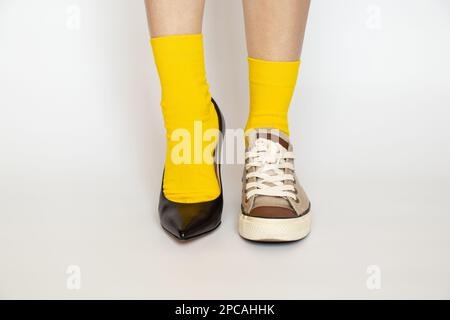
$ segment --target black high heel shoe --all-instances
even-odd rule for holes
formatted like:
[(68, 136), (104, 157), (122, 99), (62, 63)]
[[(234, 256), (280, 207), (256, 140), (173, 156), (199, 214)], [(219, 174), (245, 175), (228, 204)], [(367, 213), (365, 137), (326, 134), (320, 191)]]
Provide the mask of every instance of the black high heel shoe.
[(184, 203), (174, 202), (166, 198), (163, 191), (163, 185), (161, 185), (160, 199), (158, 208), (159, 212), (160, 220), (162, 227), (172, 235), (181, 240), (187, 240), (202, 235), (215, 229), (220, 225), (223, 206), (223, 194), (221, 176), (220, 159), (220, 155), (224, 137), (225, 125), (223, 116), (216, 102), (212, 98), (212, 102), (218, 115), (220, 135), (214, 154), (214, 162), (216, 175), (221, 189), (220, 194), (216, 199), (210, 201), (195, 203)]

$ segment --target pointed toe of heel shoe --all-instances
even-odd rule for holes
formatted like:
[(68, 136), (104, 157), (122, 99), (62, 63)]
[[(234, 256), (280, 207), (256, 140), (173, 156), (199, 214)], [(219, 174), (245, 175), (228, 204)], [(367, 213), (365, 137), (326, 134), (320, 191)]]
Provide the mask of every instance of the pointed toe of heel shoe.
[(223, 116), (216, 102), (212, 100), (219, 119), (219, 129), (221, 133), (219, 140), (214, 153), (216, 175), (219, 182), (221, 191), (219, 196), (214, 200), (196, 203), (186, 203), (174, 202), (166, 198), (164, 194), (162, 184), (161, 188), (159, 204), (158, 208), (161, 225), (166, 231), (179, 240), (188, 240), (197, 237), (214, 230), (220, 225), (223, 206), (223, 196), (220, 166), (220, 155), (224, 136), (225, 124)]
[(219, 197), (211, 201), (199, 203), (176, 203), (166, 199), (165, 197), (161, 199), (159, 208), (161, 224), (164, 229), (179, 240), (187, 240), (209, 232), (215, 229), (220, 225), (223, 202), (222, 194)]

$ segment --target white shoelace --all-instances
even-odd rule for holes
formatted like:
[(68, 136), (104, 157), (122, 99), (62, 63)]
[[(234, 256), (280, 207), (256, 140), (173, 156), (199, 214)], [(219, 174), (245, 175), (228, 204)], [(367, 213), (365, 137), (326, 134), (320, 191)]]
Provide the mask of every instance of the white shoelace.
[[(249, 151), (244, 154), (247, 161), (246, 166), (246, 178), (256, 178), (254, 182), (250, 182), (246, 183), (247, 199), (255, 195), (260, 195), (284, 197), (288, 197), (296, 200), (295, 187), (291, 184), (286, 184), (287, 181), (294, 181), (294, 175), (285, 173), (285, 169), (295, 170), (292, 162), (287, 162), (288, 159), (294, 159), (294, 153), (285, 150), (280, 144), (270, 140), (262, 138), (258, 138), (255, 142), (253, 147)], [(248, 172), (250, 168), (255, 168), (254, 172)]]

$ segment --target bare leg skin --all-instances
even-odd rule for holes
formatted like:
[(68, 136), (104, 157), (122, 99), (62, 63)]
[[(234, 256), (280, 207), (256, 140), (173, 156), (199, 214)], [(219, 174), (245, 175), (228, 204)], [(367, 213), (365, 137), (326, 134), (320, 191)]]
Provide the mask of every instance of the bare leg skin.
[(272, 61), (294, 61), (299, 59), (301, 52), (309, 8), (311, 0), (243, 0), (248, 53), (250, 58)]
[(174, 35), (199, 34), (202, 32), (202, 23), (205, 0), (145, 0), (149, 27), (152, 37), (158, 37)]

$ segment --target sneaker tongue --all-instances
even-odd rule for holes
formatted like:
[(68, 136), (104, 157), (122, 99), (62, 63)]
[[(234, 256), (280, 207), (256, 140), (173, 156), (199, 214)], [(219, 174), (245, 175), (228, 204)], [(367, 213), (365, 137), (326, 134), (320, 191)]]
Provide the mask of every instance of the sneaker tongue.
[(254, 129), (248, 132), (246, 136), (248, 145), (250, 147), (252, 147), (257, 139), (260, 138), (264, 138), (278, 143), (284, 148), (287, 150), (289, 149), (289, 136), (277, 129), (269, 128), (260, 128), (258, 129)]
[[(252, 130), (247, 133), (247, 142), (249, 147), (252, 148), (255, 142), (258, 138), (264, 138), (278, 143), (287, 150), (289, 149), (289, 137), (281, 131), (277, 129), (269, 128), (260, 128)], [(255, 197), (255, 198), (253, 207), (268, 206), (281, 207), (289, 209), (292, 209), (290, 202), (286, 199), (282, 197), (267, 196), (259, 195)]]

